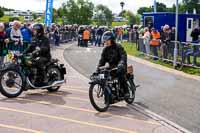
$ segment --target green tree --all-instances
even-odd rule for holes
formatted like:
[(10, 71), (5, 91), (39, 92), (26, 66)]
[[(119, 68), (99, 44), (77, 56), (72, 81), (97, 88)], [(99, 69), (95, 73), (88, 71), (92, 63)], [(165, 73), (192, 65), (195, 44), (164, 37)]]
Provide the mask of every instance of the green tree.
[(188, 11), (189, 13), (193, 13), (193, 9), (196, 9), (197, 13), (200, 13), (200, 7), (199, 9), (200, 5), (200, 1), (198, 0), (183, 0), (183, 4), (185, 7), (185, 11)]
[[(157, 2), (157, 12), (171, 12), (174, 10), (171, 8), (167, 8), (167, 6), (163, 3), (161, 3)], [(153, 6), (149, 6), (151, 7), (142, 7), (138, 9), (137, 13), (141, 15), (146, 12), (153, 12)]]
[(19, 17), (11, 17), (10, 19), (9, 17), (9, 22), (16, 21), (14, 20), (20, 21)]
[(112, 12), (107, 6), (100, 4), (101, 5), (97, 5), (95, 9), (95, 11), (94, 18), (98, 25), (111, 25), (113, 20)]
[(146, 12), (153, 12), (153, 8), (151, 7), (142, 7), (138, 9), (137, 13), (141, 15)]
[(59, 9), (58, 10), (57, 14), (60, 18), (61, 17), (66, 19), (63, 21), (67, 21), (70, 24), (90, 24), (91, 22), (91, 21), (93, 14), (94, 5), (93, 3), (88, 1), (89, 0), (81, 0), (73, 1), (75, 0), (70, 0), (65, 3), (63, 3), (61, 8)]
[(54, 7), (53, 9), (53, 18), (52, 22), (55, 23), (56, 23), (56, 22), (58, 18), (58, 14), (56, 9)]
[(0, 18), (4, 16), (4, 13), (2, 9), (0, 7)]
[(36, 20), (38, 17), (34, 12), (32, 15), (34, 20)]

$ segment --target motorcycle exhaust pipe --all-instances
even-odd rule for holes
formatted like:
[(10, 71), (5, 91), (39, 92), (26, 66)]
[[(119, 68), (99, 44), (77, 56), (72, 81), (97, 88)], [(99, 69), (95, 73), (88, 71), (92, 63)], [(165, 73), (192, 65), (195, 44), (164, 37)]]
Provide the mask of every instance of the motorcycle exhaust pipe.
[(58, 81), (53, 82), (53, 84), (48, 86), (38, 87), (37, 87), (30, 82), (29, 78), (27, 78), (27, 82), (32, 88), (37, 89), (45, 89), (51, 87), (58, 87), (65, 83), (66, 83), (66, 79)]

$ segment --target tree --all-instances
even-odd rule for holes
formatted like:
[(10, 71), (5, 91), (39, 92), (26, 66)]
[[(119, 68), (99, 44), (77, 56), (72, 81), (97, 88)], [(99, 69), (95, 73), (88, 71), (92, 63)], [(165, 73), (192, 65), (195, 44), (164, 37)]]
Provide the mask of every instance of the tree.
[(160, 12), (167, 12), (168, 10), (167, 6), (163, 3), (161, 3), (157, 2), (157, 11)]
[(12, 22), (16, 20), (19, 21), (21, 20), (17, 17), (11, 17), (10, 19), (9, 17), (9, 22)]
[(61, 8), (59, 8), (57, 14), (60, 17), (68, 19), (63, 21), (67, 21), (70, 24), (90, 24), (91, 22), (91, 21), (93, 14), (94, 5), (93, 3), (86, 0), (87, 1), (83, 0), (79, 0), (75, 1), (74, 0), (70, 0), (65, 3), (63, 3)]
[(129, 10), (124, 10), (118, 15), (121, 16), (126, 19), (128, 20), (128, 24), (139, 24), (140, 22), (140, 16), (139, 15), (135, 15), (134, 13)]
[(0, 18), (4, 16), (4, 13), (2, 9), (0, 7)]
[(142, 7), (138, 9), (137, 13), (141, 15), (146, 12), (153, 12), (153, 8), (151, 7)]
[(97, 5), (95, 9), (95, 11), (94, 18), (98, 25), (111, 25), (112, 23), (113, 18), (112, 13), (112, 12), (108, 7), (101, 4), (99, 5)]
[(183, 4), (185, 7), (185, 11), (188, 11), (189, 13), (193, 13), (193, 9), (196, 9), (197, 13), (200, 13), (200, 7), (199, 9), (200, 5), (200, 1), (198, 0), (183, 0)]
[(56, 23), (56, 22), (58, 18), (58, 14), (56, 9), (54, 7), (53, 9), (53, 16), (52, 20), (53, 18), (52, 22), (55, 23)]
[[(167, 8), (167, 6), (163, 3), (161, 3), (157, 2), (157, 12), (171, 12), (172, 10), (172, 8)], [(143, 7), (139, 8), (137, 12), (138, 12), (138, 14), (142, 15), (143, 13), (148, 12), (153, 12), (153, 6), (149, 6), (151, 7)]]
[(35, 20), (39, 17), (35, 14), (37, 13), (33, 13), (32, 15), (34, 20)]

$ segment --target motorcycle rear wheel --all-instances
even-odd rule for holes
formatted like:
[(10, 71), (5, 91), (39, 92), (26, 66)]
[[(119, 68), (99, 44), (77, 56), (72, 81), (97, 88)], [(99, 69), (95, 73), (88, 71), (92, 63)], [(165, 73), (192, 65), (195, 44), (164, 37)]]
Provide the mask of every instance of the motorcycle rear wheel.
[[(48, 68), (48, 69), (47, 73), (52, 74), (52, 73), (56, 75), (57, 76), (53, 77), (55, 79), (48, 79), (49, 81), (48, 80), (49, 84), (51, 84), (55, 81), (60, 80), (62, 80), (62, 76), (63, 77), (61, 72), (60, 71), (57, 67), (52, 67)], [(54, 87), (50, 87), (46, 89), (50, 92), (57, 92), (60, 88), (60, 86), (56, 86)]]

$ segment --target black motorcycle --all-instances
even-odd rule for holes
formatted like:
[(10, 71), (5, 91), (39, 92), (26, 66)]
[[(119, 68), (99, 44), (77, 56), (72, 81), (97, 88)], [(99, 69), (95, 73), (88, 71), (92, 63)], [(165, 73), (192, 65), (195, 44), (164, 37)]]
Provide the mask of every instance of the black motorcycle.
[(33, 61), (37, 59), (34, 59), (33, 54), (25, 55), (16, 55), (18, 54), (9, 53), (9, 58), (12, 59), (12, 62), (8, 64), (4, 65), (3, 69), (1, 70), (0, 77), (0, 92), (5, 96), (9, 98), (12, 98), (17, 97), (24, 91), (26, 91), (30, 89), (46, 89), (50, 92), (54, 92), (59, 90), (60, 86), (65, 83), (65, 80), (64, 75), (66, 74), (66, 70), (63, 64), (59, 64), (57, 59), (53, 59), (44, 66), (44, 72), (43, 73), (45, 75), (40, 78), (42, 73), (37, 69), (37, 65)]
[(90, 78), (91, 79), (89, 91), (89, 95), (90, 101), (92, 105), (96, 110), (100, 112), (104, 112), (108, 109), (110, 104), (114, 104), (121, 101), (125, 100), (127, 102), (125, 103), (131, 104), (134, 102), (136, 89), (138, 86), (135, 85), (134, 80), (133, 67), (131, 66), (128, 67), (127, 74), (125, 75), (128, 88), (129, 96), (124, 96), (124, 94), (123, 90), (120, 86), (118, 79), (113, 77), (112, 74), (114, 72), (118, 69), (116, 68), (110, 70), (108, 66), (103, 66), (105, 67), (101, 67), (99, 72), (95, 72)]

